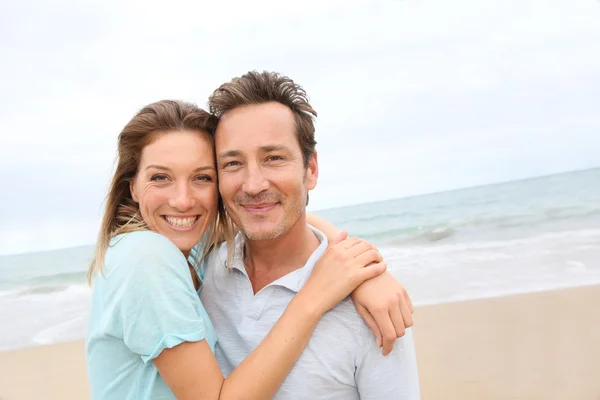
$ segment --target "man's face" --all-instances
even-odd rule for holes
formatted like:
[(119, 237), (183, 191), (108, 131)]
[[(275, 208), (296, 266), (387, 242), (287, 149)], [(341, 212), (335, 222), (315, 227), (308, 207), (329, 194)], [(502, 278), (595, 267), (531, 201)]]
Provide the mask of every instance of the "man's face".
[(250, 240), (269, 240), (274, 239), (289, 231), (304, 213), (307, 199), (307, 192), (316, 186), (318, 167), (316, 154), (310, 158), (308, 168), (304, 168), (302, 153), (296, 136), (293, 112), (287, 107), (279, 103), (272, 102), (263, 104), (244, 106), (226, 112), (221, 118), (217, 128), (215, 144), (216, 148), (219, 184), (219, 188), (226, 210), (233, 221)]

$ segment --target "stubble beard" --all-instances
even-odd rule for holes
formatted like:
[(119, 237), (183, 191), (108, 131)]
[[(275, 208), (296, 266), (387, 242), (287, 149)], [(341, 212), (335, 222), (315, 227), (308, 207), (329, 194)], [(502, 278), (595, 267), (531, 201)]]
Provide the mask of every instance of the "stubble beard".
[[(238, 222), (234, 221), (236, 225), (248, 240), (256, 241), (273, 240), (278, 238), (285, 234), (294, 226), (305, 211), (306, 205), (306, 192), (290, 203), (285, 201), (280, 201), (280, 204), (283, 209), (283, 218), (274, 229), (267, 231), (261, 231), (255, 232), (250, 230), (246, 225), (240, 217)], [(260, 215), (255, 218), (262, 218)]]

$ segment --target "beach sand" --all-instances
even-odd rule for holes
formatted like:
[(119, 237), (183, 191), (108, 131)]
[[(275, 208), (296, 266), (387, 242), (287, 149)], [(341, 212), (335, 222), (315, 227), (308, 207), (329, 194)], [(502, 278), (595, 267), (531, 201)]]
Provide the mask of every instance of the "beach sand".
[(90, 398), (88, 391), (85, 358), (85, 346), (83, 341), (76, 341), (45, 346), (35, 347), (0, 353), (0, 400), (40, 399), (53, 400), (82, 400)]
[[(415, 313), (415, 340), (417, 348), (422, 397), (423, 400), (520, 399), (600, 400), (600, 285), (552, 291), (418, 307)], [(44, 399), (51, 400), (88, 399), (83, 341), (72, 342), (0, 353), (0, 400), (19, 400)]]
[(422, 398), (451, 400), (456, 399), (600, 400), (600, 285), (568, 289), (421, 307), (415, 311), (415, 340), (417, 349)]

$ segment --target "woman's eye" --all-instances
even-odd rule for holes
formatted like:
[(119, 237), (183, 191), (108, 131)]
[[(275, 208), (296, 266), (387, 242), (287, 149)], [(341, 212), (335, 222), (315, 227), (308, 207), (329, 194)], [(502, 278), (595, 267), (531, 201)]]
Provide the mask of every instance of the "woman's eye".
[(151, 177), (151, 181), (163, 181), (167, 180), (167, 176), (163, 174), (156, 174)]
[(211, 182), (213, 180), (211, 176), (206, 175), (202, 175), (195, 178), (198, 181), (207, 182)]

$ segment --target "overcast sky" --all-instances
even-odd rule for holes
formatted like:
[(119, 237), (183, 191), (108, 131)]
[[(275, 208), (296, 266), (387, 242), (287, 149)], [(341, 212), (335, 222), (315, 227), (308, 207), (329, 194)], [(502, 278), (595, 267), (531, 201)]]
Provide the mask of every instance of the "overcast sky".
[(128, 1), (34, 0), (23, 2), (3, 0), (0, 6), (0, 162), (2, 190), (0, 213), (0, 254), (74, 246), (94, 242), (102, 204), (113, 164), (118, 132), (142, 105), (164, 98), (182, 98), (205, 106), (207, 97), (220, 84), (251, 69), (280, 71), (304, 86), (318, 112), (317, 131), (320, 171), (319, 185), (311, 197), (311, 210), (600, 166), (600, 2), (596, 0), (485, 1), (395, 0), (277, 2), (273, 1)]

